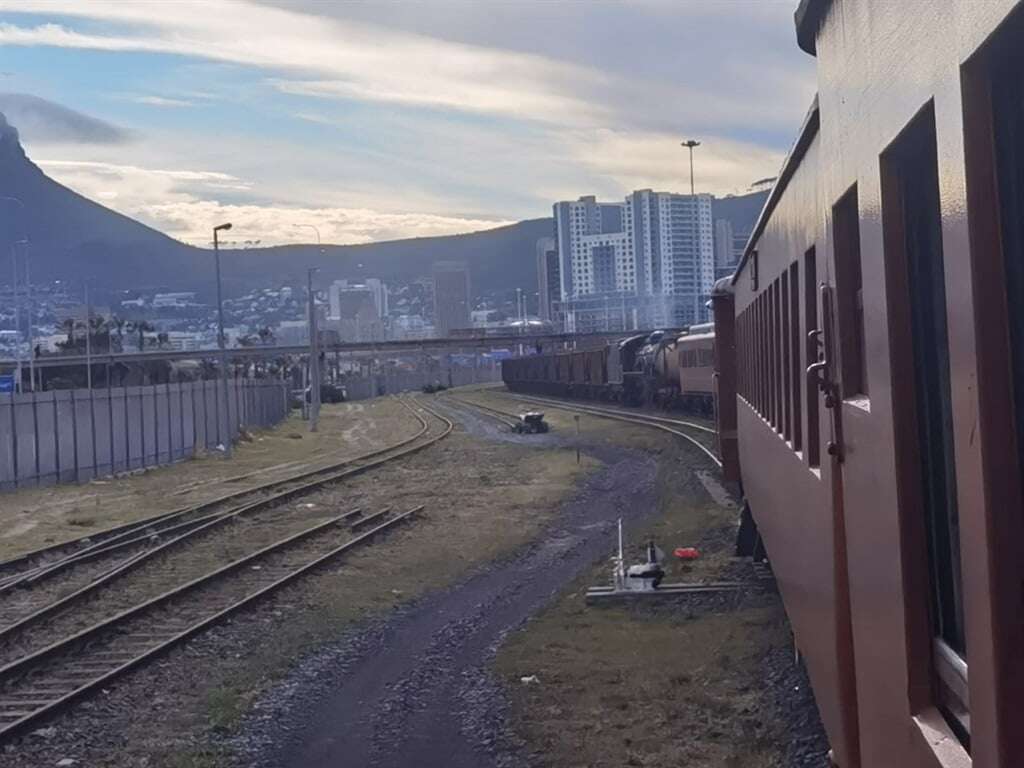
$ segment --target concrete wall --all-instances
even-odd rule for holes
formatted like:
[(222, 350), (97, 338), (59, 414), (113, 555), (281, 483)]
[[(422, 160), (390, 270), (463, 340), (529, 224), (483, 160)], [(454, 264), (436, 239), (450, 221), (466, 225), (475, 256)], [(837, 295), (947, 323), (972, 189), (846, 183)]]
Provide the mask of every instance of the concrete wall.
[[(88, 390), (63, 390), (0, 396), (0, 489), (7, 490), (24, 486), (86, 481), (95, 477), (177, 461), (223, 443), (226, 438), (220, 415), (225, 404), (218, 380), (158, 385)], [(234, 379), (228, 383), (228, 430), (234, 438), (242, 427), (273, 426), (287, 415), (286, 389), (279, 381)]]

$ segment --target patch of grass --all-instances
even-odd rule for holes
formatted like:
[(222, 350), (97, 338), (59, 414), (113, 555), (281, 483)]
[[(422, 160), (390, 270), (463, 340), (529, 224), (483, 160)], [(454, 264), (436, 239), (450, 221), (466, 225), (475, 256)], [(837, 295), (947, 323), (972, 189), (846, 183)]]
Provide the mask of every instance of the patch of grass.
[(174, 755), (170, 758), (169, 768), (219, 768), (226, 763), (227, 757), (221, 750), (202, 749)]
[(75, 527), (94, 527), (97, 522), (95, 518), (86, 516), (70, 516), (67, 521), (67, 525)]
[[(508, 684), (512, 700), (513, 728), (526, 740), (540, 768), (688, 765), (692, 768), (776, 768), (784, 763), (786, 737), (759, 691), (760, 663), (769, 648), (789, 642), (785, 616), (778, 598), (767, 596), (755, 605), (744, 604), (710, 614), (671, 606), (586, 607), (582, 598), (587, 585), (608, 582), (608, 564), (602, 561), (563, 592), (561, 597), (506, 641), (494, 663), (497, 674)], [(656, 482), (659, 515), (644, 531), (630, 531), (627, 560), (637, 561), (647, 540), (654, 539), (667, 553), (678, 546), (700, 546), (702, 558), (686, 564), (669, 557), (667, 581), (715, 580), (729, 565), (736, 511), (715, 506), (692, 471), (697, 463), (677, 446), (664, 443)], [(535, 674), (540, 684), (523, 685), (520, 679)]]
[(230, 730), (236, 726), (244, 713), (249, 702), (249, 696), (239, 688), (234, 686), (213, 689), (208, 693), (207, 704), (209, 723), (214, 730)]

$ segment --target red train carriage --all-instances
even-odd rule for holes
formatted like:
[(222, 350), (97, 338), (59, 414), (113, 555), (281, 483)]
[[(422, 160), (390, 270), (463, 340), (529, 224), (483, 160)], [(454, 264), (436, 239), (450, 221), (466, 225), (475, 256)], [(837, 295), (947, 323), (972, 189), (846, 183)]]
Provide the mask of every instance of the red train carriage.
[(716, 308), (733, 307), (731, 328), (718, 323), (718, 338), (735, 335), (736, 395), (719, 379), (721, 397), (735, 405), (736, 445), (744, 492), (772, 561), (837, 762), (842, 768), (983, 766), (997, 768), (1022, 765), (1019, 731), (1024, 715), (1024, 231), (1024, 7), (1011, 0), (877, 0), (803, 0), (797, 14), (799, 44), (817, 57), (820, 92), (757, 225), (729, 291), (716, 294)]

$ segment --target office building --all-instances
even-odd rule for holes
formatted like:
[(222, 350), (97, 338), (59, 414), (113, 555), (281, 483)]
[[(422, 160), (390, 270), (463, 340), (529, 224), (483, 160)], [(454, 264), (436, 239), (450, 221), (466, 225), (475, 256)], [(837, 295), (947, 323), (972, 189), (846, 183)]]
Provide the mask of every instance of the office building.
[(567, 331), (619, 330), (669, 325), (679, 326), (705, 322), (709, 314), (705, 306), (715, 279), (711, 195), (685, 195), (639, 189), (626, 197), (623, 203), (600, 203), (591, 195), (575, 201), (555, 203), (554, 211), (560, 290), (560, 308)]
[(555, 245), (555, 239), (550, 237), (538, 239), (536, 247), (538, 283), (538, 313), (541, 320), (554, 323), (559, 326), (558, 308), (561, 300), (561, 284), (558, 251)]
[(464, 262), (452, 261), (437, 261), (433, 267), (434, 321), (435, 331), (439, 337), (445, 337), (454, 329), (466, 328), (470, 326), (471, 297), (470, 288), (470, 278), (468, 266)]

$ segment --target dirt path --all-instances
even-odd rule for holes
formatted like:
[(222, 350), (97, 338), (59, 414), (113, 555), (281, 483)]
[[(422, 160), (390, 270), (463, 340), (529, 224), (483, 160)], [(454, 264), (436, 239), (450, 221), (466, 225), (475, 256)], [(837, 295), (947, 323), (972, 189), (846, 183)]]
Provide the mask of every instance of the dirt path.
[[(605, 463), (561, 510), (556, 520), (514, 557), (482, 569), (453, 588), (430, 596), (362, 635), (345, 639), (348, 652), (333, 648), (323, 652), (333, 662), (325, 668), (323, 655), (309, 659), (284, 688), (303, 690), (303, 699), (269, 702), (261, 708), (264, 722), (272, 724), (259, 741), (275, 745), (256, 757), (253, 765), (303, 768), (357, 766), (475, 768), (511, 760), (515, 749), (504, 730), (501, 698), (486, 669), (505, 634), (521, 624), (612, 545), (617, 517), (636, 522), (655, 514), (654, 480), (657, 463), (650, 457), (632, 450), (592, 447), (587, 450)], [(491, 434), (491, 426), (467, 416), (463, 423)]]

